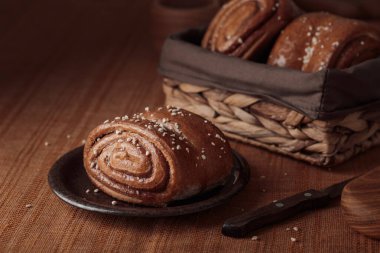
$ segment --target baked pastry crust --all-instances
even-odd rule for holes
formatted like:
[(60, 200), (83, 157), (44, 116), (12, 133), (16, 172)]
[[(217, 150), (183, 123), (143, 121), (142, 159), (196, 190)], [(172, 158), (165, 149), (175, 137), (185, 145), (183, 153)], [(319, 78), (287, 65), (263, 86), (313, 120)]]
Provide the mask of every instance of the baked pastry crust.
[(290, 0), (232, 0), (223, 6), (211, 22), (205, 35), (202, 42), (202, 47), (221, 53), (246, 59), (258, 60), (264, 53), (273, 44), (276, 37), (287, 24), (296, 17), (301, 14), (301, 10)]
[(327, 13), (309, 13), (301, 16), (295, 20), (284, 29), (273, 48), (268, 60), (268, 64), (276, 66), (301, 70), (305, 72), (315, 72), (323, 70), (327, 68), (343, 69), (376, 57), (380, 56), (380, 33), (374, 26), (365, 22), (341, 17)]
[(95, 185), (107, 194), (119, 200), (151, 206), (163, 206), (171, 201), (186, 198), (223, 183), (227, 179), (231, 172), (233, 164), (232, 151), (222, 132), (210, 122), (197, 115), (178, 108), (169, 106), (152, 110), (147, 110), (130, 118), (126, 116), (115, 118), (112, 122), (107, 121), (90, 132), (84, 148), (84, 163), (88, 176)]

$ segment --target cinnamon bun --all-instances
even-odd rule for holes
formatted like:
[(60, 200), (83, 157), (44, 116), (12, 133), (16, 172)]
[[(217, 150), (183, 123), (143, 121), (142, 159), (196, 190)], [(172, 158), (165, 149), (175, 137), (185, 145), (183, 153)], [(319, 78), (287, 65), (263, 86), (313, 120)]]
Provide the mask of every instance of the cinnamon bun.
[(268, 64), (276, 66), (301, 70), (305, 72), (315, 72), (323, 70), (327, 68), (343, 69), (376, 57), (380, 56), (380, 32), (371, 24), (361, 21), (341, 17), (327, 13), (309, 13), (299, 17), (286, 27), (273, 48), (268, 60)]
[(146, 111), (132, 116), (117, 117), (111, 121), (106, 121), (90, 132), (84, 148), (84, 163), (87, 174), (93, 183), (105, 193), (119, 200), (150, 206), (164, 206), (170, 201), (187, 198), (223, 183), (231, 173), (233, 162), (231, 149), (222, 132), (210, 122), (197, 115), (178, 108), (170, 106), (151, 110), (146, 107)]
[(202, 47), (221, 53), (246, 59), (258, 60), (263, 54), (273, 44), (276, 37), (286, 25), (301, 13), (300, 9), (290, 0), (232, 0), (223, 6), (214, 18), (210, 24), (202, 42)]

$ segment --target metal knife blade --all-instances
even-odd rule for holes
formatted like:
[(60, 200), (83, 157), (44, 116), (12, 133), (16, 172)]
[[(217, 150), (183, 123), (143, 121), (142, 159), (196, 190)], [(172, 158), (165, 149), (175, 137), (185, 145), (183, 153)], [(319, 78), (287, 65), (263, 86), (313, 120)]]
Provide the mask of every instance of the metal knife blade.
[(343, 190), (347, 183), (348, 183), (357, 177), (352, 177), (354, 178), (351, 178), (333, 185), (330, 186), (320, 191), (327, 193), (329, 195), (330, 199), (333, 199), (341, 196)]
[(307, 210), (319, 208), (327, 205), (334, 199), (340, 196), (345, 185), (356, 177), (354, 177), (328, 187), (319, 191), (312, 189), (299, 193), (257, 209), (246, 212), (241, 215), (227, 219), (222, 226), (222, 233), (227, 236), (234, 237), (244, 237), (251, 233), (255, 230), (271, 224), (279, 222)]

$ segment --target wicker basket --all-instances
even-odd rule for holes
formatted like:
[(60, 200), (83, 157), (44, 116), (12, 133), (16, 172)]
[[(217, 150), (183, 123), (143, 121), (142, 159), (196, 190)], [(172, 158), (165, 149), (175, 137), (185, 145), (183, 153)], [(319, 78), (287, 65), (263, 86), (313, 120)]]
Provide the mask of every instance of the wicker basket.
[(259, 95), (257, 96), (241, 92), (232, 91), (227, 88), (213, 87), (207, 86), (186, 80), (178, 81), (179, 75), (172, 75), (170, 71), (161, 71), (166, 77), (163, 83), (163, 87), (166, 97), (166, 104), (178, 106), (203, 116), (217, 125), (228, 137), (276, 152), (320, 166), (331, 166), (344, 162), (353, 156), (370, 148), (380, 143), (380, 110), (368, 107), (357, 107), (363, 110), (355, 110), (348, 113), (339, 114), (333, 117), (329, 119), (324, 119), (320, 117), (312, 117), (290, 107)]
[(363, 151), (375, 145), (380, 144), (380, 114), (356, 112), (350, 114), (343, 118), (328, 121), (314, 120), (293, 110), (267, 102), (253, 96), (179, 82), (166, 78), (163, 85), (166, 96), (166, 104), (178, 106), (200, 115), (215, 123), (228, 137), (302, 160), (306, 161), (312, 164), (323, 166), (329, 166), (338, 164)]

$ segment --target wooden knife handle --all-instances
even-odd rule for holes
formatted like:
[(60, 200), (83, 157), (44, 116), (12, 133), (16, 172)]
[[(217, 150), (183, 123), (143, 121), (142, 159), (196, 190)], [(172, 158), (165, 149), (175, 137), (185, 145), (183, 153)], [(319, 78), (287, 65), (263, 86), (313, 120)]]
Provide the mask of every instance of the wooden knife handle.
[(255, 210), (249, 211), (241, 215), (226, 220), (222, 228), (222, 233), (227, 236), (234, 237), (243, 237), (255, 230), (265, 226), (271, 224), (284, 220), (301, 212), (311, 209), (319, 208), (328, 204), (330, 200), (329, 195), (323, 192), (311, 189), (273, 203)]

